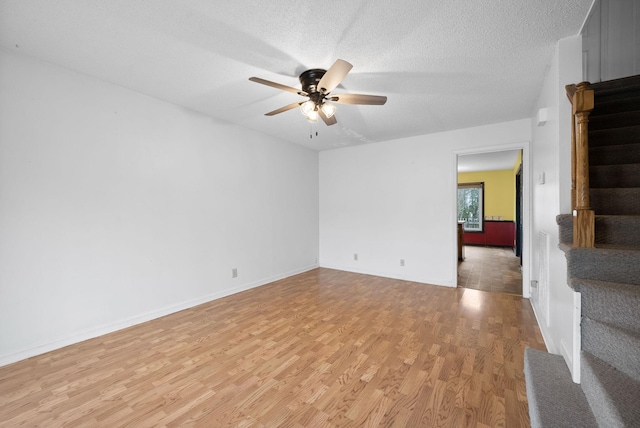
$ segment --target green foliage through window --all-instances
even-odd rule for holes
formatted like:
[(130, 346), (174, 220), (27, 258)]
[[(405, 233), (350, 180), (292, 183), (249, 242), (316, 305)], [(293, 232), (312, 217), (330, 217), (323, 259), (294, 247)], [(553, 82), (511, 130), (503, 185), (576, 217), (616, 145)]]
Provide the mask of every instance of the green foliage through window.
[(457, 200), (458, 210), (458, 221), (465, 221), (464, 229), (468, 231), (482, 231), (483, 229), (483, 183), (464, 183), (458, 185), (458, 196)]

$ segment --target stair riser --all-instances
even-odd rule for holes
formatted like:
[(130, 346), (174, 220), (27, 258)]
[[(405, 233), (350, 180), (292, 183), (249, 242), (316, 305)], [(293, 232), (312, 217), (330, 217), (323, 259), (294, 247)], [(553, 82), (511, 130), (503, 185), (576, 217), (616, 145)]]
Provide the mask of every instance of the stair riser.
[(590, 119), (597, 116), (621, 112), (633, 111), (640, 110), (640, 97), (634, 97), (609, 101), (604, 101), (600, 98), (596, 96), (594, 99), (594, 108), (590, 115)]
[(594, 188), (590, 189), (590, 206), (598, 215), (640, 215), (640, 187), (638, 188)]
[(640, 308), (640, 289), (637, 285), (623, 284), (611, 284), (607, 286), (599, 286), (590, 282), (585, 282), (578, 285), (574, 284), (574, 288), (581, 292), (581, 307), (582, 315), (591, 319), (632, 331), (640, 331), (640, 317), (638, 317), (638, 308)]
[(577, 248), (565, 253), (569, 278), (584, 278), (617, 283), (640, 285), (640, 251), (629, 251), (605, 250), (594, 248), (589, 249)]
[[(636, 248), (640, 249), (640, 216), (600, 216), (596, 215), (595, 222), (595, 241), (596, 247), (599, 245), (610, 245), (629, 248)], [(564, 216), (558, 216), (559, 234), (559, 243), (571, 245), (573, 242), (573, 217), (569, 215)]]
[(611, 88), (603, 89), (598, 87), (599, 83), (591, 85), (594, 90), (594, 99), (596, 103), (598, 102), (602, 103), (619, 101), (624, 100), (630, 98), (636, 98), (640, 96), (640, 87), (636, 86), (615, 88)]
[(618, 102), (623, 101), (630, 98), (635, 98), (640, 97), (640, 88), (636, 87), (632, 88), (625, 88), (622, 90), (596, 90), (594, 94), (594, 105), (596, 106), (599, 104)]
[(606, 115), (602, 115), (594, 116), (589, 118), (589, 130), (597, 131), (607, 129), (621, 128), (632, 127), (640, 124), (640, 111), (631, 111), (629, 112), (619, 112)]
[(588, 352), (620, 370), (635, 380), (640, 380), (640, 359), (637, 354), (640, 349), (640, 337), (626, 330), (616, 328), (591, 319), (587, 317), (583, 317), (581, 326), (582, 340), (582, 349)]
[(640, 230), (636, 230), (631, 233), (626, 233), (624, 229), (618, 229), (617, 231), (605, 230), (596, 226), (595, 246), (602, 245), (622, 246), (626, 247), (637, 246), (640, 238)]
[(596, 216), (595, 227), (596, 234), (595, 241), (596, 246), (601, 245), (610, 245), (639, 248), (640, 242), (640, 216), (636, 217), (604, 217)]
[(640, 163), (640, 143), (635, 144), (626, 144), (607, 146), (591, 147), (589, 150), (589, 166), (610, 165), (633, 164)]
[(589, 181), (590, 187), (594, 188), (635, 187), (640, 187), (640, 163), (636, 164), (614, 165), (598, 165), (590, 166)]
[(605, 129), (597, 130), (594, 129), (590, 126), (588, 138), (589, 142), (589, 147), (596, 147), (612, 145), (621, 145), (636, 144), (640, 143), (640, 126), (632, 126), (624, 128)]

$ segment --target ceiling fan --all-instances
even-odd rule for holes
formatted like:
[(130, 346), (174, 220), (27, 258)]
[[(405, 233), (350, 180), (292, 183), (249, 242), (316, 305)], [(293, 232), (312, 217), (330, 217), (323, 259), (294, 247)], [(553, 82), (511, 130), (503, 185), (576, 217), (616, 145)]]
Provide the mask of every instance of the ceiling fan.
[(335, 116), (336, 107), (329, 102), (341, 104), (374, 105), (384, 105), (387, 100), (386, 96), (354, 94), (330, 94), (334, 89), (341, 83), (353, 66), (346, 61), (339, 59), (327, 70), (321, 69), (309, 69), (300, 74), (299, 78), (301, 85), (301, 90), (291, 87), (256, 77), (250, 77), (249, 80), (309, 98), (308, 100), (293, 103), (267, 113), (266, 116), (272, 116), (295, 108), (300, 106), (302, 112), (310, 122), (317, 122), (318, 115), (328, 126), (338, 123)]

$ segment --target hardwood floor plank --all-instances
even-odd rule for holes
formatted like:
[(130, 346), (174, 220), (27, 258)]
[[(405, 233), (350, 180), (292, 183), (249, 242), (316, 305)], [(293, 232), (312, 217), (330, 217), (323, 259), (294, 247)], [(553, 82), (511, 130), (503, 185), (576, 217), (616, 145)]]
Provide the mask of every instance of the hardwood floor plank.
[(0, 368), (0, 427), (29, 426), (63, 427), (104, 426), (168, 426), (334, 427), (493, 426), (525, 427), (529, 424), (523, 369), (524, 347), (545, 348), (529, 302), (515, 295), (441, 287), (325, 269), (318, 269)]
[(519, 258), (515, 256), (512, 248), (506, 247), (497, 247), (473, 245), (465, 245), (465, 261), (458, 261), (458, 286), (473, 289), (522, 295), (522, 275)]

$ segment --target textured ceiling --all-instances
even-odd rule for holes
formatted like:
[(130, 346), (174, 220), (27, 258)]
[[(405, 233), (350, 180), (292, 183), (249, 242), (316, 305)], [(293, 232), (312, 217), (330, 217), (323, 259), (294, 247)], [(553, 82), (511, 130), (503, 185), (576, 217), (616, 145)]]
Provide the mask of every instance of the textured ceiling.
[[(169, 0), (0, 0), (0, 46), (53, 63), (217, 118), (319, 150), (399, 138), (530, 117), (557, 40), (578, 33), (593, 0), (487, 0), (307, 1), (279, 0), (274, 2), (202, 0), (179, 1)], [(303, 98), (249, 81), (248, 77), (255, 76), (299, 88), (297, 76), (307, 68), (328, 68), (338, 57), (351, 62), (353, 69), (334, 93), (348, 92), (389, 96), (385, 106), (338, 105), (335, 126), (310, 125), (297, 109), (271, 117), (263, 114)]]

